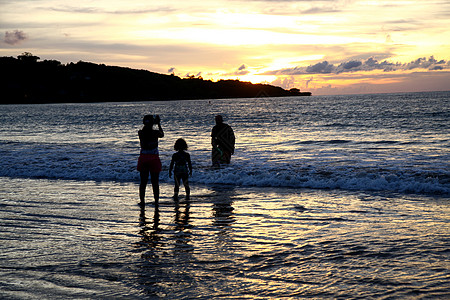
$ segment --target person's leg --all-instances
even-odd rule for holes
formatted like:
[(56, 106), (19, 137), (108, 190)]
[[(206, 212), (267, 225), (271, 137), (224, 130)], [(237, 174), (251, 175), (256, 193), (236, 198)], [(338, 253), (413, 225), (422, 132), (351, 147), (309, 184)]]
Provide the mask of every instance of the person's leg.
[(180, 178), (179, 177), (177, 174), (174, 174), (174, 180), (175, 184), (174, 189), (174, 198), (178, 198), (180, 182)]
[(188, 178), (190, 177), (186, 174), (187, 175), (183, 176), (183, 184), (185, 188), (186, 196), (186, 200), (189, 200), (190, 198), (190, 188)]
[(224, 151), (224, 152), (223, 156), (226, 164), (230, 164), (231, 158), (231, 153), (227, 151)]
[(220, 164), (220, 162), (222, 154), (221, 153), (218, 148), (213, 148), (211, 152), (212, 165), (215, 166), (221, 165)]
[(139, 192), (140, 200), (140, 204), (143, 205), (145, 204), (145, 198), (146, 188), (148, 181), (149, 174), (148, 171), (141, 171), (140, 174), (140, 183)]
[(158, 204), (159, 202), (159, 193), (160, 195), (159, 186), (159, 172), (152, 172), (150, 173), (151, 177), (151, 180), (153, 191), (155, 202), (155, 204)]

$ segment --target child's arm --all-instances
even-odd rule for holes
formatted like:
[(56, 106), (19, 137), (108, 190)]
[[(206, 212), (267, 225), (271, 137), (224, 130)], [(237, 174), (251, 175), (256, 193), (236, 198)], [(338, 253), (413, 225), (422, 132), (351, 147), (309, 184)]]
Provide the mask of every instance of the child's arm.
[(173, 155), (172, 157), (169, 168), (169, 178), (171, 178), (172, 174), (172, 173), (174, 162)]

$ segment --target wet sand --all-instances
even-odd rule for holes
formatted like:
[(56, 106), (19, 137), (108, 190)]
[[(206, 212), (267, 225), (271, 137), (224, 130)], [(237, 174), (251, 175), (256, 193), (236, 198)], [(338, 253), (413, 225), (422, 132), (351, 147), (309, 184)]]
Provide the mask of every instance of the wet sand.
[(445, 298), (450, 296), (449, 230), (450, 210), (449, 199), (436, 197), (328, 190), (238, 187), (232, 186), (192, 186), (192, 200), (181, 199), (178, 203), (171, 199), (173, 184), (161, 184), (162, 197), (158, 208), (148, 198), (148, 205), (142, 210), (138, 205), (137, 184), (131, 183), (0, 178), (0, 240), (0, 297), (11, 299), (72, 298), (127, 298), (160, 297), (170, 299), (196, 299), (339, 298)]

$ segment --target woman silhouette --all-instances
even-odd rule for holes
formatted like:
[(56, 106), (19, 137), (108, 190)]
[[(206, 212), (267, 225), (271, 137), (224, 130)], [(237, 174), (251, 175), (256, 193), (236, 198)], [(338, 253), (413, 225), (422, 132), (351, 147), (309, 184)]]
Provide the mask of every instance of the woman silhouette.
[[(144, 127), (138, 132), (139, 136), (141, 149), (137, 167), (137, 169), (140, 173), (140, 184), (139, 193), (141, 206), (145, 205), (145, 195), (149, 176), (150, 174), (153, 191), (156, 206), (159, 202), (159, 174), (162, 168), (158, 148), (158, 139), (164, 137), (164, 133), (161, 127), (159, 116), (146, 115), (143, 119)], [(158, 126), (157, 130), (153, 129), (154, 123)]]

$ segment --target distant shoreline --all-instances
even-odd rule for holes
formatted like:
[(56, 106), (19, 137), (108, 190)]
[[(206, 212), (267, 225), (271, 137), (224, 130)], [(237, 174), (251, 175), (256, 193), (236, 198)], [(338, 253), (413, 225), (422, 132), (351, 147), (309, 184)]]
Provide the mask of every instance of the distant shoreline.
[(254, 84), (237, 80), (220, 80), (216, 82), (198, 77), (181, 78), (172, 74), (168, 75), (142, 70), (79, 61), (75, 63), (62, 64), (55, 60), (38, 61), (39, 58), (28, 53), (17, 58), (9, 57), (0, 57), (0, 85), (3, 95), (3, 104), (79, 103), (104, 102), (159, 101), (178, 100), (246, 98), (273, 97), (312, 96), (310, 92), (302, 92), (295, 88), (288, 90), (268, 84)]

